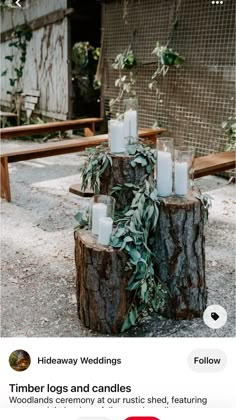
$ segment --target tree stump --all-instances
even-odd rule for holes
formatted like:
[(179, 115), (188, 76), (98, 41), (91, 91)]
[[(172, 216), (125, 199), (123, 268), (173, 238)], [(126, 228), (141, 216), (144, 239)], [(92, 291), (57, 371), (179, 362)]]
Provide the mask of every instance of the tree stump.
[(97, 244), (97, 241), (90, 231), (77, 229), (75, 232), (75, 259), (77, 275), (77, 297), (79, 317), (84, 325), (92, 330), (104, 333), (119, 333), (130, 304), (129, 299), (130, 293), (126, 290), (127, 280), (127, 273), (125, 269), (127, 258), (124, 252)]
[(192, 194), (185, 198), (171, 197), (161, 201), (159, 219), (153, 249), (156, 258), (155, 273), (161, 281), (166, 284), (170, 294), (167, 300), (167, 304), (163, 314), (169, 318), (181, 320), (201, 317), (206, 307), (207, 301), (207, 291), (205, 279), (205, 249), (204, 226), (204, 209), (201, 202)]
[[(100, 194), (111, 195), (112, 188), (117, 185), (122, 185), (126, 183), (131, 183), (135, 185), (139, 185), (141, 179), (146, 175), (145, 168), (138, 164), (134, 167), (131, 166), (131, 162), (135, 157), (131, 155), (121, 155), (111, 154), (112, 162), (112, 167), (108, 166), (104, 173), (102, 175), (100, 179)], [(133, 199), (134, 195), (131, 188), (116, 197), (116, 210), (120, 211), (125, 209), (125, 207), (130, 205)]]

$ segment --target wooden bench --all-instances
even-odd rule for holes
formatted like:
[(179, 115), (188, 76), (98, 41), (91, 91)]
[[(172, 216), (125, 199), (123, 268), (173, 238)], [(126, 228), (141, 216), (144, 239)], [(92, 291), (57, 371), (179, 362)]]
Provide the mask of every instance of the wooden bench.
[(213, 154), (208, 155), (196, 158), (194, 162), (194, 178), (204, 177), (203, 176), (216, 174), (228, 170), (235, 168), (235, 151), (234, 150), (230, 151), (227, 151), (219, 153)]
[[(95, 147), (103, 143), (108, 141), (108, 134), (99, 135), (90, 137), (75, 139), (65, 140), (40, 144), (36, 144), (25, 146), (15, 146), (13, 147), (6, 144), (1, 146), (1, 151), (0, 155), (1, 159), (1, 196), (10, 202), (11, 200), (10, 184), (8, 167), (8, 163), (16, 162), (40, 158), (82, 151), (90, 147)], [(141, 138), (145, 138), (153, 142), (157, 135), (167, 130), (164, 129), (143, 129), (138, 131)]]
[[(103, 118), (84, 118), (86, 119), (81, 119), (62, 121), (53, 122), (41, 124), (35, 124), (10, 127), (0, 129), (0, 135), (2, 139), (31, 135), (47, 133), (59, 131), (65, 131), (74, 129), (78, 128), (82, 126), (89, 127), (91, 131), (89, 131), (90, 136), (95, 134), (95, 124), (103, 122)], [(87, 131), (85, 131), (86, 136)]]
[[(235, 151), (227, 151), (219, 153), (208, 155), (196, 158), (194, 161), (194, 178), (202, 177), (208, 175), (212, 175), (231, 169), (235, 169)], [(70, 185), (69, 192), (82, 197), (91, 197), (94, 195), (92, 191), (88, 190), (82, 191), (81, 188), (81, 184), (76, 184)]]
[(8, 118), (12, 118), (17, 119), (17, 114), (12, 112), (8, 112), (0, 111), (0, 115), (1, 123), (2, 127), (4, 128), (6, 124)]

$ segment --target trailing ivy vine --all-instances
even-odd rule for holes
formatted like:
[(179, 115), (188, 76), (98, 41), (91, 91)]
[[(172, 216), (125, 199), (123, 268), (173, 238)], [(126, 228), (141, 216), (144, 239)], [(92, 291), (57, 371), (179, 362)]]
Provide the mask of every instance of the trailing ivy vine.
[(134, 197), (129, 210), (124, 213), (116, 222), (117, 226), (111, 238), (111, 245), (122, 250), (128, 255), (128, 259), (126, 269), (130, 274), (126, 289), (133, 292), (132, 302), (129, 308), (121, 330), (123, 332), (135, 324), (137, 320), (146, 315), (163, 307), (167, 291), (155, 275), (154, 266), (154, 257), (151, 250), (155, 236), (155, 232), (159, 214), (158, 206), (159, 202), (156, 189), (151, 175), (145, 181), (143, 186), (136, 191), (133, 188)]
[[(13, 40), (9, 43), (9, 47), (13, 47), (13, 53), (16, 48), (15, 52), (10, 55), (5, 56), (5, 60), (9, 61), (15, 64), (14, 71), (14, 76), (10, 78), (9, 77), (9, 81), (10, 87), (15, 90), (7, 90), (7, 94), (13, 95), (21, 90), (19, 85), (22, 78), (27, 54), (27, 46), (32, 37), (32, 31), (30, 27), (26, 24), (20, 25), (16, 27), (12, 36)], [(1, 74), (2, 77), (8, 75), (8, 69), (5, 69)], [(16, 59), (18, 55), (18, 52), (20, 52), (19, 60), (19, 64), (20, 65), (16, 66)]]

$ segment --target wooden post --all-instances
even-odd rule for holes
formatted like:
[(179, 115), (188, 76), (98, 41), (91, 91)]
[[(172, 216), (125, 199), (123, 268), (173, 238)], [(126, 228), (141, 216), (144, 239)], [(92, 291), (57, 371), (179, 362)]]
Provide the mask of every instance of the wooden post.
[[(128, 155), (119, 155), (111, 154), (112, 160), (112, 167), (108, 166), (104, 173), (102, 175), (100, 179), (100, 194), (110, 195), (113, 187), (118, 185), (118, 184), (122, 185), (126, 183), (131, 183), (137, 186), (140, 185), (140, 181), (146, 173), (145, 168), (140, 165), (137, 165), (134, 167), (131, 166), (131, 162), (134, 158), (134, 156)], [(116, 210), (124, 210), (127, 205), (130, 205), (134, 196), (131, 188), (124, 193), (119, 196), (116, 200)]]
[(8, 157), (1, 157), (1, 197), (6, 199), (9, 203), (11, 201), (11, 197), (10, 184), (8, 166)]
[(124, 252), (97, 244), (97, 241), (90, 231), (77, 229), (75, 232), (75, 259), (77, 275), (77, 297), (79, 318), (86, 327), (98, 332), (108, 334), (115, 333), (119, 333), (129, 307), (129, 293), (126, 289), (127, 281), (127, 273), (125, 269), (127, 258)]
[(167, 317), (180, 320), (185, 319), (191, 319), (195, 317), (201, 317), (206, 307), (207, 301), (207, 291), (205, 277), (204, 214), (204, 209), (202, 203), (192, 194), (186, 198), (170, 197), (164, 200), (160, 206), (160, 211), (155, 241), (153, 247), (153, 251), (156, 258), (155, 272), (158, 278), (167, 285), (170, 293), (164, 313)]

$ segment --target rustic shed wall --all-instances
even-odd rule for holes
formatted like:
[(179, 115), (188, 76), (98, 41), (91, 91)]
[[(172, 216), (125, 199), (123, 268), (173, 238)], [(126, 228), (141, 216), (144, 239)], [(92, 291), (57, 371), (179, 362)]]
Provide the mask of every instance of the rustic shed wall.
[[(65, 17), (57, 22), (45, 26), (33, 31), (33, 36), (27, 47), (27, 55), (22, 82), (22, 90), (31, 89), (40, 91), (40, 96), (36, 111), (43, 115), (53, 118), (66, 119), (69, 111), (68, 84), (68, 19)], [(17, 25), (27, 22), (31, 22), (35, 19), (42, 17), (59, 10), (65, 10), (67, 6), (67, 0), (35, 0), (29, 3), (30, 7), (23, 11), (15, 9), (12, 12), (4, 11), (1, 16), (1, 34)], [(13, 63), (3, 59), (7, 55), (16, 54), (16, 49), (9, 46), (9, 40), (1, 43), (2, 70), (8, 69), (8, 75), (1, 78), (1, 104), (5, 106), (10, 106), (10, 97), (6, 92), (9, 88), (9, 77), (14, 76), (14, 68), (19, 58), (16, 56)]]
[[(224, 1), (223, 5), (213, 5), (210, 0), (135, 0), (123, 1), (115, 0), (107, 2), (104, 6), (103, 17), (104, 38), (103, 45), (104, 73), (103, 94), (107, 110), (109, 99), (117, 97), (117, 90), (114, 86), (114, 82), (117, 77), (117, 71), (112, 69), (111, 65), (116, 55), (125, 49), (132, 38), (132, 33), (135, 32), (132, 47), (136, 54), (138, 63), (136, 70), (137, 78), (137, 93), (139, 100), (139, 127), (151, 126), (156, 119), (167, 128), (178, 144), (190, 144), (196, 147), (197, 154), (206, 154), (218, 151), (224, 150), (227, 140), (221, 125), (229, 117), (234, 115), (235, 109), (235, 66), (235, 0)], [(148, 89), (148, 85), (151, 81), (151, 76), (156, 68), (155, 58), (151, 53), (155, 46), (157, 39), (163, 46), (171, 38), (170, 46), (184, 56), (186, 60), (184, 65), (179, 68), (171, 68), (165, 77), (160, 79), (159, 86), (161, 98), (155, 111), (155, 94)], [(174, 31), (173, 24), (177, 19), (177, 25)]]

